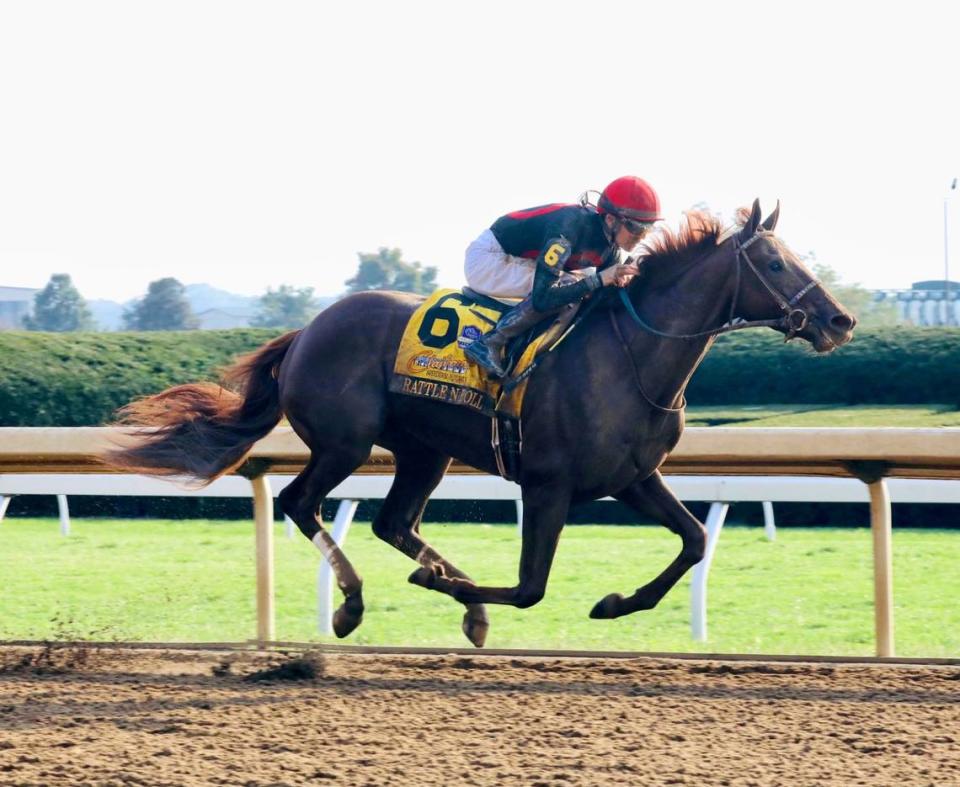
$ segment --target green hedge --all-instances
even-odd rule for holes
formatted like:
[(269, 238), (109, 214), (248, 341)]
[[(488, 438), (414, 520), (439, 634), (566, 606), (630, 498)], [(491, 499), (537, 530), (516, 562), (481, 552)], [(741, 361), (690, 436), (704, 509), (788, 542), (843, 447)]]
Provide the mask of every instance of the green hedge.
[[(217, 370), (239, 353), (248, 352), (277, 335), (279, 331), (242, 329), (225, 331), (60, 334), (0, 332), (0, 426), (98, 425), (109, 421), (117, 408), (137, 397), (178, 383), (217, 378)], [(786, 345), (771, 331), (746, 331), (720, 338), (690, 385), (687, 399), (694, 404), (828, 403), (871, 404), (960, 403), (960, 329), (891, 329), (858, 331), (855, 341), (828, 356), (817, 356), (802, 342)]]
[(960, 328), (890, 328), (857, 330), (853, 342), (827, 355), (818, 355), (804, 342), (797, 340), (787, 345), (769, 330), (744, 331), (720, 337), (688, 387), (688, 401), (697, 404), (840, 403), (849, 404), (904, 404), (943, 403), (960, 405)]
[(0, 332), (0, 426), (66, 426), (99, 425), (110, 421), (116, 409), (133, 399), (184, 382), (217, 379), (217, 370), (228, 363), (234, 355), (250, 351), (278, 334), (276, 330), (239, 329), (226, 331), (157, 332), (143, 333), (58, 333)]

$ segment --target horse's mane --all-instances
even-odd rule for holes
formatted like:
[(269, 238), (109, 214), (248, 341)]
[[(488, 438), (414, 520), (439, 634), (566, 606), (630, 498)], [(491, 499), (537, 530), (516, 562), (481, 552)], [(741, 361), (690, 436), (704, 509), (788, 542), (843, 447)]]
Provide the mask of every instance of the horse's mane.
[[(726, 228), (718, 217), (704, 211), (693, 210), (685, 212), (678, 231), (665, 226), (643, 243), (648, 253), (641, 257), (639, 273), (629, 285), (629, 290), (634, 293), (640, 290), (648, 291), (652, 288), (669, 287), (733, 233), (741, 229), (739, 224)], [(744, 219), (738, 214), (738, 222)]]
[(686, 213), (678, 231), (665, 227), (659, 231), (645, 244), (649, 252), (643, 261), (641, 268), (657, 269), (665, 265), (675, 269), (679, 266), (690, 263), (700, 258), (710, 249), (716, 246), (725, 231), (720, 219), (706, 212), (692, 210)]

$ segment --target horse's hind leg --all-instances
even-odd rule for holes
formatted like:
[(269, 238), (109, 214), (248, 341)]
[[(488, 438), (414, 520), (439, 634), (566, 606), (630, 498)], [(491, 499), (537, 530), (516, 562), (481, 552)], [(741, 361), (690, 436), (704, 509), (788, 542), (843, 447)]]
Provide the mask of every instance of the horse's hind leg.
[(320, 505), (328, 493), (355, 470), (369, 455), (370, 445), (337, 451), (314, 452), (305, 469), (278, 496), (281, 509), (296, 523), (303, 534), (314, 543), (332, 567), (338, 586), (345, 596), (344, 602), (333, 616), (334, 633), (341, 638), (346, 636), (361, 623), (364, 608), (361, 591), (362, 580), (333, 538), (323, 527), (320, 515)]
[(704, 527), (670, 491), (658, 471), (646, 479), (633, 483), (614, 497), (642, 513), (653, 517), (682, 538), (681, 552), (659, 576), (626, 598), (615, 592), (600, 600), (589, 613), (591, 618), (615, 618), (640, 610), (652, 609), (689, 569), (703, 558), (706, 541), (706, 532)]
[[(406, 436), (394, 449), (396, 468), (394, 481), (372, 525), (373, 532), (380, 538), (420, 564), (446, 576), (470, 579), (465, 574), (444, 558), (423, 539), (419, 532), (419, 525), (429, 496), (442, 479), (449, 465), (450, 458)], [(463, 632), (476, 647), (483, 647), (488, 632), (489, 621), (483, 604), (467, 603), (462, 625)]]
[(463, 603), (494, 603), (526, 608), (537, 604), (544, 596), (552, 563), (568, 509), (570, 498), (569, 488), (564, 485), (524, 485), (523, 490), (524, 513), (518, 585), (511, 587), (497, 587), (479, 586), (467, 579), (442, 575), (434, 568), (425, 567), (417, 570), (410, 578), (411, 582), (452, 596)]

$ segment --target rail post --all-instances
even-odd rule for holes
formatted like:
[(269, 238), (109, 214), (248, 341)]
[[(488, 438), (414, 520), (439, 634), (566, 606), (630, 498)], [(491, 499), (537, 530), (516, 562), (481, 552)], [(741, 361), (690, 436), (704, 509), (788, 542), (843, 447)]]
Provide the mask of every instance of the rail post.
[(691, 583), (691, 635), (694, 640), (703, 642), (707, 641), (707, 582), (710, 569), (717, 547), (718, 541), (730, 503), (712, 502), (706, 521), (707, 539), (704, 558), (694, 566)]
[(254, 504), (256, 557), (257, 643), (261, 648), (275, 639), (274, 571), (273, 510), (273, 498), (269, 482), (266, 475), (259, 475), (250, 479), (253, 492)]
[(885, 480), (892, 466), (886, 461), (851, 461), (845, 463), (850, 472), (868, 486), (870, 498), (870, 514), (873, 550), (874, 578), (875, 652), (878, 657), (891, 657), (895, 655), (894, 634), (892, 547), (892, 509), (888, 486)]
[(871, 510), (871, 526), (873, 542), (876, 655), (882, 657), (891, 657), (895, 655), (894, 638), (893, 605), (892, 533), (892, 512), (889, 491), (886, 481), (882, 478), (868, 484)]

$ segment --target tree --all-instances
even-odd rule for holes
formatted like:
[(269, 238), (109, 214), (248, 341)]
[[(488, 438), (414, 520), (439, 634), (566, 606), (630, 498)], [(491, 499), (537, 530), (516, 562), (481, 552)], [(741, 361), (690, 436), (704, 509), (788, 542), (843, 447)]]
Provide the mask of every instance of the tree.
[(345, 282), (350, 293), (374, 290), (398, 290), (423, 294), (428, 294), (436, 289), (436, 280), (437, 269), (433, 266), (423, 266), (418, 262), (403, 262), (401, 250), (381, 247), (376, 254), (358, 252), (359, 264), (357, 273), (350, 279)]
[(61, 332), (93, 330), (95, 326), (90, 310), (68, 274), (53, 274), (45, 287), (34, 296), (33, 314), (25, 316), (23, 322), (26, 330)]
[(137, 302), (123, 314), (124, 325), (127, 329), (144, 331), (192, 329), (198, 327), (199, 322), (193, 314), (185, 295), (185, 288), (177, 279), (168, 277), (150, 283), (145, 297)]
[(259, 301), (259, 311), (252, 321), (252, 325), (259, 327), (300, 328), (310, 320), (318, 310), (318, 305), (314, 296), (314, 291), (312, 287), (297, 288), (284, 284), (275, 291), (269, 287)]

